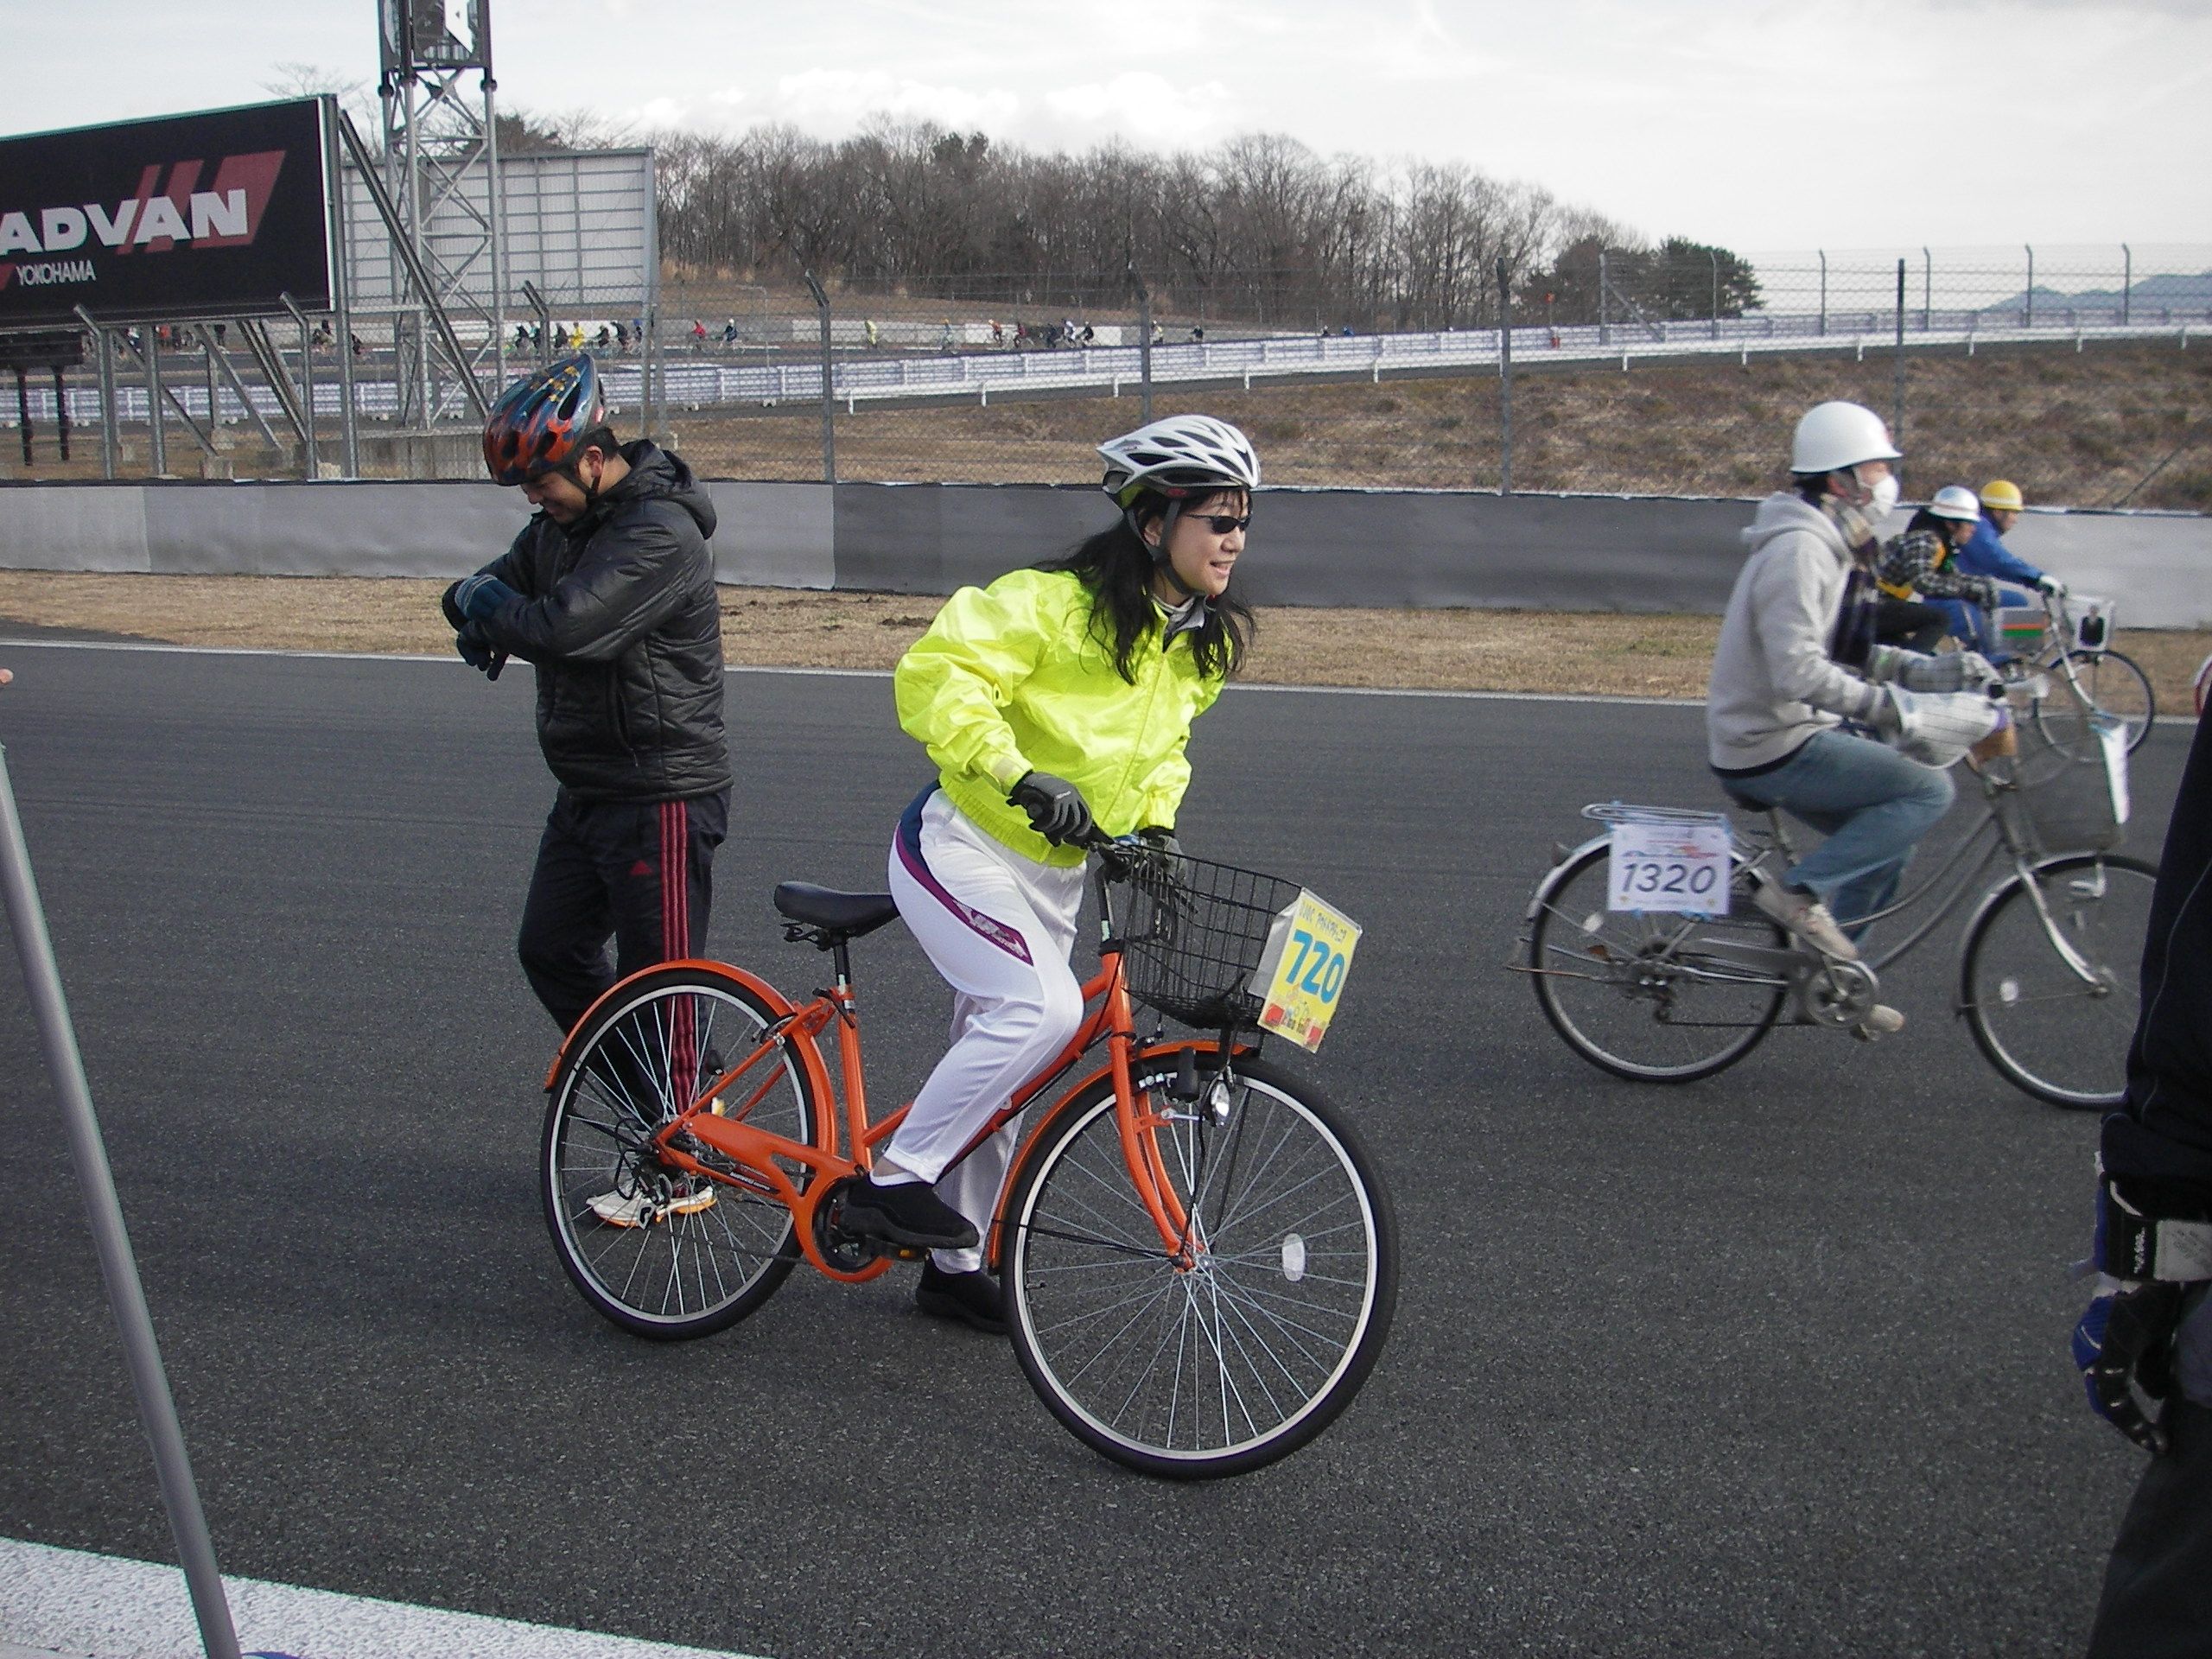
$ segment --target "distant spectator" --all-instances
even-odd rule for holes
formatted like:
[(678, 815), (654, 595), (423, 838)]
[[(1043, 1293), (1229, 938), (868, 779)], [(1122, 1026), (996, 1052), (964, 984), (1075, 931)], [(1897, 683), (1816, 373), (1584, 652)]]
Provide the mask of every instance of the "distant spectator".
[(1080, 339), (1083, 344), (1087, 346), (1094, 343), (1095, 333), (1093, 327), (1086, 321), (1082, 325)]
[(877, 324), (873, 319), (864, 320), (863, 327), (865, 344), (869, 350), (877, 349), (880, 344), (880, 331)]
[(602, 353), (606, 352), (613, 340), (610, 330), (605, 323), (601, 323), (595, 336), (596, 349)]
[(739, 331), (734, 317), (727, 318), (725, 326), (721, 336), (721, 343), (726, 349), (734, 345), (739, 337)]
[(365, 345), (358, 334), (348, 333), (352, 354), (357, 359), (365, 358), (366, 354)]
[(533, 344), (528, 325), (518, 322), (516, 327), (512, 347), (518, 352), (528, 349)]
[(1151, 324), (1150, 335), (1150, 343), (1157, 346), (1164, 343), (1164, 333), (1161, 324), (1156, 320)]
[(586, 338), (582, 326), (580, 321), (571, 325), (569, 344), (572, 351), (581, 352), (585, 348)]
[(692, 326), (691, 334), (696, 352), (704, 353), (709, 339), (709, 333), (702, 321), (696, 318)]
[(955, 353), (957, 343), (954, 326), (949, 317), (943, 320), (940, 343), (940, 352), (949, 355)]
[(1189, 340), (1194, 343), (1203, 343), (1205, 337), (1205, 331), (1203, 326), (1194, 326), (1190, 329)]
[(991, 342), (994, 347), (1002, 347), (1005, 343), (1005, 334), (1003, 325), (995, 319), (991, 319), (988, 324)]

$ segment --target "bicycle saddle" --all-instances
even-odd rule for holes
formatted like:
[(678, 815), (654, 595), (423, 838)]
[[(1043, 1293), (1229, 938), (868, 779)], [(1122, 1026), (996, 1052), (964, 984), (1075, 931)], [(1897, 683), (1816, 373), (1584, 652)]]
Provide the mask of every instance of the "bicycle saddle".
[(889, 893), (855, 893), (826, 888), (810, 883), (786, 881), (777, 885), (772, 897), (776, 909), (784, 916), (797, 922), (824, 929), (847, 938), (861, 938), (894, 919), (898, 913), (894, 901)]

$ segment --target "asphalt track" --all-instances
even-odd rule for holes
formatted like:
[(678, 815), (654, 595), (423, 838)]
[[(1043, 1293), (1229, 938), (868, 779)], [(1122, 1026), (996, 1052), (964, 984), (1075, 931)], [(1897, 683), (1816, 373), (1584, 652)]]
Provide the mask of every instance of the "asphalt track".
[[(2093, 1123), (2012, 1093), (1942, 1012), (1948, 942), (1886, 982), (1916, 1024), (1878, 1048), (1791, 1031), (1720, 1078), (1664, 1093), (1608, 1080), (1569, 1057), (1503, 961), (1528, 889), (1585, 799), (1707, 800), (1694, 708), (1239, 690), (1200, 723), (1186, 843), (1301, 878), (1367, 925), (1344, 1014), (1308, 1074), (1359, 1114), (1395, 1186), (1409, 1255), (1392, 1345), (1352, 1412), (1300, 1456), (1240, 1482), (1170, 1488), (1101, 1463), (1052, 1424), (1001, 1344), (915, 1315), (906, 1272), (855, 1291), (799, 1274), (758, 1317), (720, 1338), (672, 1348), (633, 1342), (592, 1316), (558, 1274), (532, 1191), (542, 1075), (554, 1034), (523, 988), (509, 945), (550, 785), (531, 742), (527, 676), (487, 687), (458, 664), (65, 649), (13, 650), (0, 725), (143, 1273), (225, 1570), (283, 1583), (785, 1659), (819, 1655), (2063, 1654), (2077, 1650), (2138, 1456), (2082, 1410), (2063, 1343), (2082, 1295), (2063, 1270), (2084, 1249)], [(0, 973), (0, 1535), (156, 1561), (174, 1558), (13, 963)], [(710, 944), (804, 990), (817, 959), (777, 940), (766, 894), (779, 876), (877, 886), (890, 822), (924, 775), (879, 677), (744, 673), (729, 682), (739, 788)], [(912, 1089), (940, 1041), (945, 995), (895, 931), (858, 951), (878, 1097)], [(2185, 734), (2163, 729), (2137, 758), (2134, 848), (2154, 855)]]

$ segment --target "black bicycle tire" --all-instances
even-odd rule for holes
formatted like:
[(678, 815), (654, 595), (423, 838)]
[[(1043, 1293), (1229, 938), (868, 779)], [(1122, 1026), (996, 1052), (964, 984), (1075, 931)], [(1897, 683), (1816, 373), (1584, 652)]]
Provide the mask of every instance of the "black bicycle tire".
[[(1233, 1477), (1270, 1465), (1308, 1445), (1339, 1418), (1357, 1397), (1379, 1360), (1393, 1322), (1399, 1279), (1399, 1233), (1394, 1205), (1360, 1135), (1319, 1090), (1262, 1062), (1243, 1061), (1236, 1071), (1318, 1121), (1352, 1172), (1371, 1227), (1372, 1285), (1361, 1322), (1344, 1358), (1320, 1391), (1310, 1396), (1294, 1419), (1255, 1444), (1226, 1452), (1175, 1455), (1132, 1444), (1103, 1431), (1060, 1386), (1049, 1361), (1038, 1351), (1027, 1291), (1028, 1233), (1023, 1218), (1069, 1145), (1103, 1113), (1113, 1112), (1113, 1085), (1110, 1077), (1062, 1098), (1027, 1145), (1010, 1179), (1001, 1264), (1012, 1345), (1026, 1377), (1052, 1414), (1074, 1437), (1110, 1461), (1156, 1478), (1189, 1481)], [(1141, 1090), (1170, 1084), (1176, 1075), (1173, 1054), (1165, 1053), (1132, 1065), (1133, 1085)]]
[[(1776, 987), (1764, 1014), (1728, 1046), (1711, 1058), (1682, 1068), (1644, 1067), (1612, 1055), (1577, 1027), (1571, 1014), (1560, 1005), (1559, 994), (1544, 961), (1547, 931), (1563, 920), (1549, 906), (1540, 906), (1529, 926), (1527, 963), (1539, 1007), (1555, 1033), (1579, 1058), (1602, 1071), (1627, 1081), (1675, 1085), (1707, 1078), (1740, 1062), (1763, 1042), (1780, 1019), (1789, 996), (1785, 988)], [(1610, 858), (1610, 846), (1602, 844), (1581, 855), (1560, 874), (1554, 893), (1563, 890), (1588, 868)], [(1774, 944), (1784, 947), (1788, 936), (1777, 924), (1773, 928)]]
[[(1959, 1007), (1978, 1049), (1999, 1075), (2031, 1097), (2069, 1110), (2105, 1110), (2119, 1104), (2125, 1096), (2124, 1075), (2120, 1087), (2109, 1092), (2092, 1094), (2059, 1089), (2039, 1077), (2011, 1055), (2003, 1041), (1992, 1030), (1974, 987), (1983, 950), (2008, 907), (2025, 900), (2021, 878), (2017, 874), (2005, 880), (1977, 914), (1961, 946), (1957, 995)], [(2157, 868), (2148, 861), (2128, 855), (2104, 853), (2071, 854), (2040, 861), (2031, 868), (2036, 875), (2097, 865), (2120, 868), (2155, 881)], [(2132, 984), (2139, 965), (2139, 941), (2133, 957), (2109, 965), (2125, 984)]]
[[(696, 1313), (677, 1318), (649, 1315), (608, 1291), (582, 1256), (579, 1237), (565, 1221), (556, 1158), (576, 1095), (576, 1077), (613, 1024), (647, 1001), (672, 991), (706, 986), (742, 1005), (765, 1027), (781, 1015), (744, 981), (692, 964), (662, 968), (636, 979), (595, 1009), (568, 1043), (550, 1084), (541, 1144), (540, 1190), (543, 1216), (563, 1273), (588, 1306), (628, 1333), (657, 1342), (691, 1340), (719, 1333), (758, 1310), (788, 1277), (803, 1255), (795, 1225), (787, 1212), (783, 1239), (767, 1261), (734, 1296)], [(785, 1065), (801, 1116), (795, 1138), (810, 1141), (823, 1109), (805, 1068), (788, 1060)]]

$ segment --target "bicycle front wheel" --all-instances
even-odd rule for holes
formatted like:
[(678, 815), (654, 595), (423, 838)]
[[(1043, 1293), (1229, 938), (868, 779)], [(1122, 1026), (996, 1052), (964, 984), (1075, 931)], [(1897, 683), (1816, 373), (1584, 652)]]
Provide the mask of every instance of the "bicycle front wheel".
[[(2000, 1074), (2024, 1091), (2053, 1105), (2080, 1109), (2109, 1109), (2124, 1096), (2126, 1058), (2139, 1007), (2139, 976), (2156, 869), (2145, 861), (2120, 855), (2079, 855), (2044, 861), (2024, 879), (2016, 875), (1988, 898), (1968, 928), (1961, 956), (1959, 1002), (1978, 1047)], [(2091, 971), (2087, 981), (2059, 953), (2053, 930)], [(2050, 915), (2049, 929), (2036, 905), (2037, 894)]]
[(1125, 1161), (1110, 1081), (1066, 1099), (1045, 1123), (1016, 1174), (1004, 1219), (1003, 1255), (1012, 1338), (1024, 1372), (1054, 1416), (1078, 1439), (1111, 1459), (1151, 1475), (1186, 1479), (1241, 1474), (1281, 1459), (1318, 1436), (1351, 1402), (1379, 1357), (1394, 1312), (1399, 1265), (1395, 1212), (1357, 1135), (1317, 1090), (1258, 1062), (1238, 1067), (1224, 1101), (1185, 1104), (1166, 1094), (1176, 1077), (1171, 1058), (1132, 1067), (1141, 1113), (1166, 1121), (1136, 1135), (1156, 1147), (1166, 1177), (1190, 1218), (1192, 1245), (1187, 1262), (1166, 1250)]
[[(801, 1254), (791, 1211), (752, 1177), (700, 1147), (690, 1149), (699, 1161), (734, 1176), (729, 1182), (683, 1175), (662, 1161), (648, 1143), (652, 1134), (690, 1103), (699, 1087), (757, 1050), (779, 1013), (741, 979), (688, 964), (640, 974), (601, 1003), (572, 1039), (553, 1082), (543, 1137), (541, 1173), (545, 1218), (563, 1269), (583, 1299), (604, 1317), (632, 1333), (660, 1341), (696, 1338), (722, 1331), (759, 1307), (787, 1277)], [(721, 1109), (755, 1128), (804, 1143), (812, 1142), (820, 1109), (807, 1073), (789, 1048), (766, 1055), (725, 1092)]]
[[(2126, 732), (2127, 750), (2132, 753), (2144, 742), (2155, 720), (2155, 701), (2148, 677), (2134, 661), (2117, 651), (2077, 652), (2066, 653), (2063, 664), (2053, 670), (2063, 676), (2069, 666), (2083, 696), (2095, 711), (2120, 721)], [(2078, 728), (2073, 723), (2045, 725), (2044, 715), (2046, 702), (2039, 698), (2034, 705), (2035, 717), (2046, 739), (2063, 749), (2069, 738), (2078, 741)]]
[(1539, 1005), (1554, 1029), (1580, 1057), (1615, 1076), (1635, 1081), (1679, 1084), (1713, 1075), (1743, 1058), (1765, 1037), (1783, 1009), (1787, 990), (1776, 976), (1770, 954), (1788, 950), (1787, 934), (1738, 891), (1736, 913), (1709, 918), (1668, 912), (1618, 912), (1607, 909), (1609, 846), (1600, 844), (1578, 857), (1551, 887), (1530, 922), (1528, 960)]

